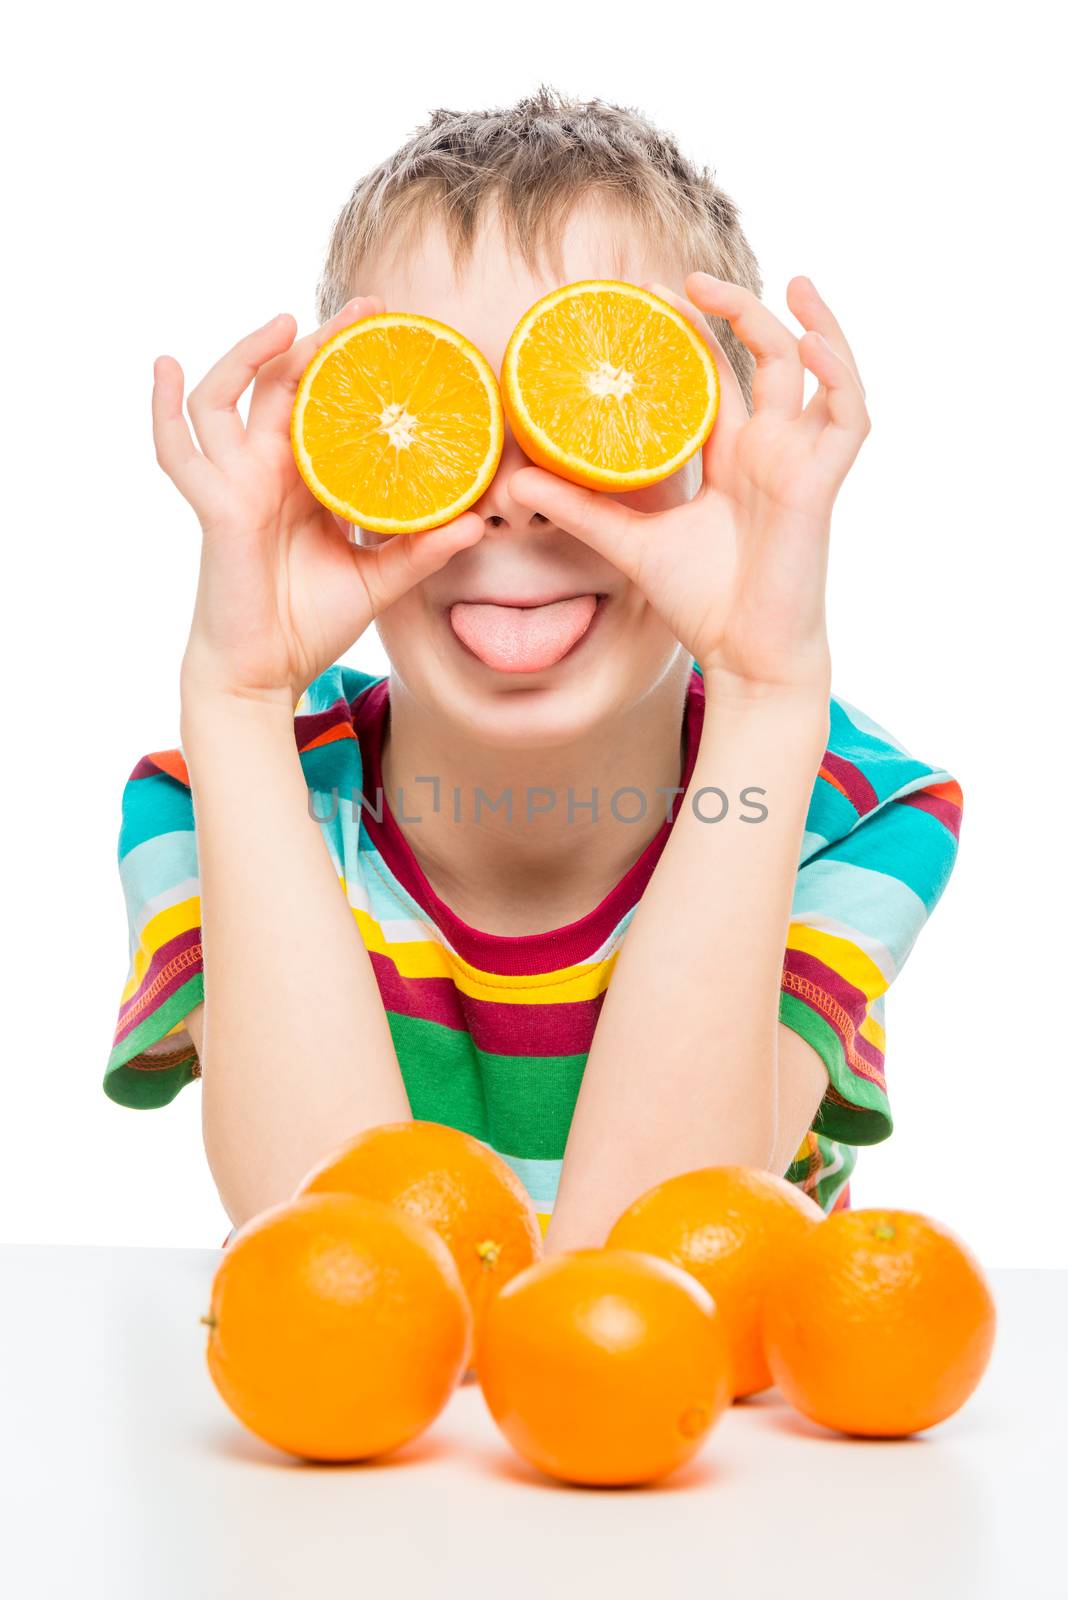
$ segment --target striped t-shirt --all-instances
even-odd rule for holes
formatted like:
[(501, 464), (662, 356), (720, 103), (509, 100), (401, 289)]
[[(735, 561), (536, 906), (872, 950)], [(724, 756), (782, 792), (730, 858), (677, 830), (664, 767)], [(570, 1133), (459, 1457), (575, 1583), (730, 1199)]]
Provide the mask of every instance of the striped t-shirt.
[[(337, 663), (313, 681), (294, 709), (295, 739), (315, 815), (376, 975), (413, 1116), (461, 1128), (494, 1148), (524, 1181), (545, 1228), (554, 1203), (568, 1131), (597, 1020), (626, 930), (674, 825), (667, 819), (628, 871), (592, 911), (559, 929), (515, 937), (485, 933), (461, 920), (430, 886), (382, 791), (380, 758), (389, 705), (389, 679)], [(884, 996), (947, 882), (957, 849), (962, 794), (948, 773), (912, 758), (890, 735), (839, 697), (832, 696), (828, 746), (811, 794), (782, 975), (779, 1018), (816, 1048), (830, 1079), (822, 1104), (786, 1175), (828, 1211), (846, 1206), (858, 1147), (885, 1139), (893, 1128), (884, 1075)], [(195, 820), (187, 770), (180, 748), (145, 755), (123, 788), (119, 863), (129, 923), (129, 966), (103, 1086), (112, 1099), (133, 1107), (161, 1107), (200, 1074), (200, 1064), (182, 1019), (204, 996)], [(683, 729), (685, 790), (693, 771), (704, 714), (704, 681), (695, 663), (689, 679)]]

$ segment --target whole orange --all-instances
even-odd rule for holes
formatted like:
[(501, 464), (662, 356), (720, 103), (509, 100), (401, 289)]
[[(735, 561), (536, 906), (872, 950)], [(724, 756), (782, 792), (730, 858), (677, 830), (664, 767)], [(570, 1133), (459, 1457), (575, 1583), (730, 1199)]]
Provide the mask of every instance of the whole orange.
[(453, 1259), (441, 1240), (425, 1224), (382, 1202), (346, 1195), (315, 1195), (269, 1209), (239, 1230), (227, 1247), (212, 1286), (207, 1359), (210, 1373), (223, 1400), (251, 1431), (278, 1448), (311, 1460), (361, 1460), (392, 1450), (421, 1432), (441, 1411), (463, 1372), (472, 1339), (471, 1313)]
[(799, 1243), (790, 1269), (767, 1304), (764, 1321), (766, 1351), (774, 1379), (786, 1399), (812, 1420), (843, 1432), (875, 1437), (900, 1437), (934, 1425), (954, 1413), (972, 1393), (988, 1364), (997, 1324), (994, 1300), (980, 1264), (962, 1240), (939, 1222), (910, 1211), (860, 1209), (836, 1214)]
[(731, 1354), (733, 1395), (738, 1398), (766, 1388), (772, 1381), (763, 1350), (760, 1319), (764, 1299), (779, 1270), (804, 1235), (824, 1219), (822, 1210), (793, 1184), (766, 1171), (740, 1166), (717, 1166), (685, 1173), (654, 1187), (636, 1200), (612, 1227), (606, 1245), (648, 1251), (690, 1272), (712, 1295), (723, 1315)]
[(496, 1422), (515, 1449), (546, 1474), (569, 1482), (600, 1485), (638, 1484), (664, 1476), (693, 1456), (730, 1399), (728, 1354), (720, 1317), (710, 1296), (682, 1270), (649, 1255), (633, 1251), (588, 1249), (561, 1253), (532, 1266), (511, 1280), (489, 1304), (477, 1344), (477, 1367), (485, 1399)]
[(521, 1181), (498, 1155), (474, 1137), (446, 1125), (418, 1120), (377, 1126), (356, 1137), (310, 1173), (301, 1184), (300, 1193), (351, 1192), (394, 1203), (432, 1227), (450, 1248), (471, 1302), (477, 1331), (488, 1299), (514, 1275), (540, 1257), (542, 1235), (530, 1198)]

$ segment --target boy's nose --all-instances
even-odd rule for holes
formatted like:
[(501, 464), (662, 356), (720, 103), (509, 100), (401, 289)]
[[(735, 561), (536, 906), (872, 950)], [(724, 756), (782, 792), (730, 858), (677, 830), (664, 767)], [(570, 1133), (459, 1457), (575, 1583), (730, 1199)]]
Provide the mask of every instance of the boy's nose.
[(508, 490), (510, 478), (523, 467), (533, 465), (507, 429), (504, 449), (495, 475), (487, 491), (471, 508), (486, 521), (488, 531), (525, 533), (532, 529), (549, 526), (549, 520), (541, 513), (521, 505), (512, 498)]

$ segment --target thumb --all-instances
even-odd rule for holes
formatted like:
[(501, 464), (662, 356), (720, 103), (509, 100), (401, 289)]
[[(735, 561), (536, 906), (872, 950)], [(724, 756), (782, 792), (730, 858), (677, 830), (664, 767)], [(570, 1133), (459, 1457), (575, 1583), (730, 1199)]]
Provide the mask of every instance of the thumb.
[(374, 617), (378, 616), (415, 585), (445, 565), (454, 554), (479, 542), (485, 532), (484, 518), (469, 510), (445, 525), (422, 533), (393, 535), (383, 544), (372, 550), (354, 546), (359, 569), (371, 601)]

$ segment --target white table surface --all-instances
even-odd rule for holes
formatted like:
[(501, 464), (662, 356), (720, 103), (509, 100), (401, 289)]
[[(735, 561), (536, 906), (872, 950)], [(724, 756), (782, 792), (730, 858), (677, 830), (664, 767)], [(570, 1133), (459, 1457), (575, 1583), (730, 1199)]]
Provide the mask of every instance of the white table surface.
[(498, 1434), (475, 1385), (461, 1387), (432, 1428), (386, 1462), (348, 1467), (308, 1467), (262, 1446), (231, 1417), (209, 1381), (201, 1325), (217, 1251), (8, 1246), (0, 1251), (0, 1591), (16, 1600), (58, 1597), (161, 1600), (174, 1596), (393, 1600), (394, 1596), (601, 1597), (833, 1596), (1037, 1600), (1068, 1597), (1068, 1411), (1063, 1359), (1068, 1343), (1068, 1272), (1009, 1271), (992, 1274), (1000, 1313), (998, 1344), (982, 1385), (958, 1416), (925, 1435), (894, 1443), (847, 1441), (800, 1420), (774, 1392), (726, 1413), (692, 1463), (657, 1488), (585, 1491), (554, 1485), (523, 1465)]

